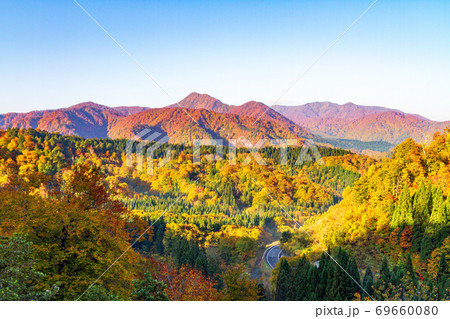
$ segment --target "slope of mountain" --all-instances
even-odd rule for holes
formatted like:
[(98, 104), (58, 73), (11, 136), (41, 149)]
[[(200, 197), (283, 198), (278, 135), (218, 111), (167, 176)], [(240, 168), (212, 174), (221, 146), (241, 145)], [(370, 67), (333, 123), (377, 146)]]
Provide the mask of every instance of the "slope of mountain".
[[(436, 278), (437, 266), (443, 253), (450, 254), (450, 221), (446, 212), (450, 209), (450, 194), (447, 186), (450, 181), (448, 166), (450, 155), (449, 149), (444, 146), (450, 142), (450, 132), (446, 132), (434, 136), (430, 144), (420, 145), (409, 139), (395, 147), (392, 156), (378, 163), (362, 174), (361, 178), (350, 188), (345, 191), (343, 201), (329, 209), (329, 211), (315, 219), (304, 228), (322, 246), (331, 248), (335, 245), (344, 245), (350, 248), (365, 266), (369, 263), (376, 263), (378, 268), (383, 255), (390, 255), (395, 263), (411, 253), (416, 269), (421, 273), (428, 271), (430, 278)], [(298, 237), (283, 247), (288, 251), (307, 248), (297, 240), (304, 236), (304, 232), (297, 231)], [(303, 251), (311, 252), (313, 250), (309, 247)], [(316, 246), (320, 250), (324, 249)]]
[(289, 118), (291, 120), (297, 123), (303, 122), (310, 123), (320, 120), (333, 118), (334, 119), (344, 119), (348, 120), (357, 119), (368, 115), (380, 113), (393, 110), (391, 109), (380, 107), (366, 106), (362, 106), (351, 103), (348, 103), (341, 105), (329, 102), (314, 102), (298, 106), (282, 106), (280, 105), (272, 106), (273, 109)]
[(33, 128), (65, 134), (73, 134), (87, 138), (128, 138), (145, 128), (157, 130), (171, 137), (171, 142), (176, 143), (192, 142), (194, 138), (216, 138), (233, 139), (244, 137), (254, 142), (262, 138), (314, 138), (319, 144), (344, 148), (360, 152), (374, 152), (381, 153), (391, 150), (394, 145), (402, 142), (407, 138), (412, 138), (420, 143), (429, 141), (435, 132), (450, 126), (450, 122), (434, 122), (418, 115), (407, 114), (397, 110), (380, 107), (362, 106), (351, 103), (341, 105), (328, 102), (318, 102), (297, 106), (277, 106), (269, 107), (262, 103), (253, 101), (237, 106), (226, 104), (206, 94), (192, 93), (178, 103), (163, 108), (149, 109), (142, 107), (110, 107), (90, 102), (81, 103), (65, 109), (37, 111), (26, 113), (11, 113), (0, 115), (0, 130), (10, 127)]
[(11, 113), (0, 115), (0, 128), (5, 129), (9, 127), (28, 128), (35, 128), (51, 132), (57, 132), (67, 135), (73, 134), (87, 138), (103, 138), (107, 137), (110, 126), (119, 118), (137, 113), (145, 109), (141, 107), (123, 107), (113, 108), (91, 102), (84, 102), (65, 109), (39, 111), (35, 111), (27, 113)]
[(134, 135), (146, 128), (170, 136), (170, 143), (183, 143), (191, 144), (194, 139), (212, 138), (219, 139), (234, 139), (245, 138), (254, 143), (261, 139), (278, 138), (310, 138), (311, 135), (296, 125), (283, 126), (275, 121), (269, 121), (262, 119), (254, 124), (254, 118), (232, 114), (217, 113), (204, 109), (192, 109), (186, 110), (179, 107), (149, 109), (133, 115), (119, 119), (113, 124), (109, 132), (109, 137), (114, 138), (126, 138)]
[[(158, 131), (171, 137), (170, 143), (191, 143), (194, 138), (212, 138), (235, 139), (244, 137), (254, 143), (260, 139), (281, 138), (311, 138), (312, 134), (288, 119), (259, 102), (249, 102), (240, 106), (229, 106), (205, 94), (192, 93), (177, 104), (164, 108), (147, 109), (142, 107), (119, 107), (113, 108), (91, 102), (82, 103), (63, 109), (31, 112), (23, 114), (12, 113), (0, 115), (0, 129), (5, 129), (9, 127), (30, 128), (35, 128), (51, 132), (58, 132), (65, 135), (72, 134), (87, 138), (129, 138), (146, 128)], [(262, 114), (261, 120), (254, 121)], [(183, 109), (177, 106), (183, 104)]]
[(48, 111), (34, 111), (26, 113), (14, 113), (0, 114), (0, 128), (4, 129), (9, 127), (28, 128), (35, 128), (39, 125), (39, 121), (43, 116), (52, 111), (46, 110)]
[(114, 111), (119, 113), (120, 116), (126, 116), (135, 114), (145, 110), (149, 108), (146, 107), (136, 106), (122, 106), (118, 107), (114, 107), (113, 109)]
[(399, 144), (408, 138), (412, 138), (419, 143), (426, 143), (431, 141), (434, 134), (439, 131), (442, 132), (446, 127), (450, 126), (450, 122), (437, 122), (429, 120), (420, 116), (405, 113), (397, 111), (390, 111), (382, 113), (369, 115), (355, 120), (346, 121), (339, 126), (333, 127), (329, 125), (321, 129), (326, 133), (341, 138), (345, 138), (356, 139), (364, 141), (385, 141), (395, 144)]
[(408, 138), (412, 138), (418, 142), (422, 143), (430, 141), (434, 133), (438, 131), (442, 131), (445, 127), (450, 126), (450, 122), (435, 122), (418, 115), (404, 113), (400, 111), (381, 107), (365, 106), (356, 105), (352, 103), (348, 103), (341, 105), (328, 102), (316, 102), (298, 106), (273, 106), (274, 109), (293, 121), (298, 124), (311, 130), (314, 133), (326, 137), (364, 141), (380, 141), (394, 144), (398, 144)]
[[(289, 127), (296, 125), (292, 120), (284, 116), (275, 110), (260, 102), (250, 101), (239, 106), (225, 104), (219, 100), (206, 94), (201, 94), (193, 92), (177, 104), (170, 105), (169, 108), (178, 107), (182, 107), (188, 109), (205, 109), (213, 112), (234, 114), (240, 116), (252, 117), (255, 120), (260, 118), (265, 120), (276, 121), (280, 124)], [(306, 135), (310, 132), (303, 130), (302, 134)]]

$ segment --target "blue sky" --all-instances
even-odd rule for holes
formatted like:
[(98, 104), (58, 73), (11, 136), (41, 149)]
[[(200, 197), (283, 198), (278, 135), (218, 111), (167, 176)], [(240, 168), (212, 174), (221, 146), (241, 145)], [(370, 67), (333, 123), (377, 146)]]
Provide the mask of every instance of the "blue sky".
[[(79, 0), (80, 4), (136, 58), (174, 100), (178, 101), (193, 91), (209, 94), (227, 103), (239, 104), (253, 99), (272, 105), (294, 81), (373, 1), (366, 1), (137, 1), (103, 1)], [(171, 104), (172, 100), (153, 83), (89, 18), (72, 0), (12, 1), (0, 1), (0, 112), (21, 112), (37, 109), (65, 107), (88, 100), (111, 106), (132, 105), (159, 107)], [(278, 103), (286, 105), (296, 105), (314, 101), (351, 102), (359, 104), (392, 107), (438, 120), (450, 120), (450, 1), (380, 0)]]

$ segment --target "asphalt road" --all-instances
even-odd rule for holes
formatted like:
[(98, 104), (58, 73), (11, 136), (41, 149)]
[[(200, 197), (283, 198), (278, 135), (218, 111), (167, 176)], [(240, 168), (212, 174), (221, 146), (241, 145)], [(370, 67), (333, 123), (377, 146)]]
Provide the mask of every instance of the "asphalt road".
[(280, 258), (283, 256), (285, 256), (282, 251), (279, 247), (278, 245), (274, 245), (266, 249), (266, 250), (264, 254), (264, 259), (271, 269), (273, 269), (277, 263), (278, 263)]

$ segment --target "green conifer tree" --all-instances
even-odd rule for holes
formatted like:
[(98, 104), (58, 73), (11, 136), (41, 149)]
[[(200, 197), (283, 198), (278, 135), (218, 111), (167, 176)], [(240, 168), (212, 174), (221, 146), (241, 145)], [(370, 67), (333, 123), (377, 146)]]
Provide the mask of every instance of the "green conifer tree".
[(449, 274), (450, 276), (449, 269), (446, 259), (446, 254), (442, 252), (441, 256), (438, 270), (437, 274), (436, 279), (438, 290), (439, 299), (443, 299), (447, 297), (448, 293), (447, 290), (450, 286)]
[(341, 247), (339, 247), (337, 253), (335, 257), (337, 264), (334, 268), (335, 268), (331, 282), (329, 296), (330, 300), (347, 300), (347, 293), (349, 284), (348, 280), (351, 280), (347, 274), (346, 274), (342, 268), (346, 269), (348, 266), (348, 257)]
[(414, 217), (413, 234), (411, 250), (413, 252), (419, 251), (424, 234), (426, 225), (429, 219), (431, 212), (432, 204), (432, 200), (430, 188), (422, 181), (419, 188), (414, 196)]
[(306, 267), (306, 273), (307, 271), (306, 278), (305, 292), (305, 296), (304, 300), (310, 301), (314, 301), (317, 300), (317, 296), (316, 292), (317, 284), (319, 278), (319, 274), (317, 268), (308, 264)]
[(420, 252), (420, 257), (423, 261), (424, 260), (428, 259), (434, 247), (433, 240), (432, 236), (431, 238), (427, 233), (425, 233), (421, 241)]
[(398, 265), (394, 265), (390, 274), (389, 282), (395, 286), (400, 285), (401, 281), (401, 273), (400, 268)]
[(438, 272), (437, 273), (437, 280), (438, 282), (441, 281), (448, 279), (450, 273), (446, 259), (446, 254), (443, 252), (441, 255)]
[(160, 254), (163, 255), (164, 253), (164, 246), (163, 242), (165, 230), (165, 225), (163, 224), (161, 224), (158, 228), (155, 234), (156, 247), (156, 251)]
[(407, 254), (406, 258), (405, 271), (407, 275), (409, 272), (409, 276), (414, 277), (415, 277), (415, 275), (412, 261), (411, 254)]
[(133, 280), (133, 286), (134, 288), (132, 294), (132, 299), (138, 301), (170, 301), (165, 291), (166, 285), (162, 282), (158, 281), (152, 277), (150, 273), (146, 272), (143, 280)]
[(324, 253), (322, 253), (319, 263), (319, 283), (317, 291), (317, 300), (325, 300), (326, 296), (327, 296), (327, 292), (329, 273), (329, 267), (330, 258)]
[(363, 289), (364, 287), (363, 297), (369, 297), (373, 295), (374, 291), (374, 280), (372, 271), (370, 267), (371, 266), (367, 266), (363, 280)]
[(387, 258), (386, 256), (383, 256), (380, 272), (380, 280), (385, 281), (383, 282), (388, 283), (390, 279), (391, 275), (390, 276), (390, 271), (388, 263)]
[(414, 222), (413, 215), (412, 199), (411, 199), (409, 187), (406, 183), (401, 194), (399, 203), (400, 211), (400, 225), (410, 225), (412, 226)]
[(289, 264), (286, 259), (287, 258), (281, 258), (279, 272), (276, 283), (276, 285), (275, 300), (279, 301), (283, 301), (288, 300), (288, 292), (291, 287), (290, 283), (291, 279), (291, 270)]
[(292, 294), (291, 300), (295, 300), (299, 301), (308, 300), (304, 298), (306, 298), (309, 292), (306, 288), (307, 284), (307, 276), (309, 263), (305, 256), (303, 256), (299, 259), (294, 272), (292, 281), (293, 285)]
[(204, 250), (200, 250), (198, 256), (195, 261), (195, 268), (196, 268), (202, 271), (205, 276), (209, 275), (208, 274), (208, 267), (209, 269), (208, 260), (206, 254)]
[(445, 225), (447, 220), (446, 215), (446, 209), (444, 203), (443, 193), (441, 188), (439, 187), (435, 191), (433, 195), (433, 207), (429, 221), (429, 224), (426, 230), (428, 234), (434, 237), (438, 234)]
[(349, 261), (347, 269), (349, 276), (346, 276), (350, 279), (347, 292), (349, 297), (353, 298), (355, 293), (359, 293), (361, 295), (362, 293), (360, 276), (356, 260), (352, 255), (349, 259)]

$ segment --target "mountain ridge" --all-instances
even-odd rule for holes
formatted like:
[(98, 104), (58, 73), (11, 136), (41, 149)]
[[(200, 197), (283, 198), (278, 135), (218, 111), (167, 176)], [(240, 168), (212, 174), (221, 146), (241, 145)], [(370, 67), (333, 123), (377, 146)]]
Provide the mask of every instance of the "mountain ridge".
[[(265, 119), (264, 117), (257, 121), (253, 117), (242, 114), (254, 115), (269, 107), (259, 102), (249, 102), (240, 107), (235, 107), (236, 113), (214, 112), (203, 108), (199, 108), (197, 104), (202, 103), (199, 98), (204, 100), (205, 107), (217, 110), (214, 106), (226, 105), (209, 96), (193, 93), (186, 99), (174, 105), (162, 108), (128, 107), (110, 107), (89, 101), (77, 104), (69, 107), (54, 110), (36, 111), (25, 113), (16, 113), (0, 114), (0, 129), (5, 129), (9, 127), (30, 128), (35, 128), (51, 132), (58, 132), (65, 135), (76, 135), (87, 138), (130, 138), (145, 128), (154, 130), (170, 137), (170, 143), (192, 143), (193, 139), (211, 138), (224, 139), (234, 139), (245, 138), (255, 143), (260, 139), (296, 138), (301, 140), (314, 137), (311, 133), (274, 111)], [(189, 98), (194, 98), (193, 107), (189, 108)], [(179, 104), (185, 105), (185, 109), (179, 108)]]
[(258, 139), (283, 138), (315, 138), (319, 143), (359, 151), (370, 150), (383, 153), (408, 138), (412, 138), (421, 144), (429, 141), (436, 132), (450, 126), (450, 122), (436, 122), (419, 115), (405, 113), (399, 110), (377, 106), (363, 106), (350, 102), (343, 104), (328, 102), (313, 102), (296, 106), (286, 106), (278, 105), (270, 107), (261, 102), (250, 101), (240, 105), (227, 104), (209, 95), (193, 92), (179, 102), (162, 108), (152, 108), (136, 106), (127, 106), (111, 107), (89, 101), (64, 108), (17, 113), (0, 114), (0, 130), (10, 127), (27, 128), (34, 128), (68, 135), (73, 134), (88, 138), (129, 138), (144, 128), (151, 128), (171, 137), (171, 142), (182, 143), (197, 138), (217, 138), (232, 139), (244, 137), (254, 142)]
[(52, 110), (33, 111), (25, 113), (12, 113), (0, 114), (0, 128), (5, 129), (9, 127), (17, 127), (23, 129), (32, 128), (39, 129), (51, 132), (57, 132), (66, 135), (74, 134), (86, 138), (104, 138), (108, 137), (108, 131), (111, 125), (119, 118), (140, 112), (146, 108), (140, 107), (120, 107), (114, 108), (88, 101), (84, 102), (65, 108), (60, 108)]
[(291, 138), (305, 140), (303, 139), (313, 137), (308, 131), (304, 131), (298, 126), (294, 124), (290, 126), (283, 126), (275, 121), (261, 120), (254, 124), (254, 118), (235, 114), (219, 113), (213, 112), (206, 109), (191, 109), (187, 112), (179, 107), (149, 109), (133, 115), (119, 119), (109, 133), (109, 137), (114, 138), (126, 138), (132, 136), (145, 128), (166, 134), (170, 137), (170, 143), (192, 143), (193, 139), (202, 139), (206, 138), (221, 139), (227, 140), (245, 138), (254, 143), (261, 139)]
[(249, 101), (240, 105), (234, 105), (226, 104), (215, 98), (207, 94), (203, 94), (195, 92), (192, 92), (178, 103), (167, 106), (167, 108), (178, 107), (182, 107), (188, 109), (204, 109), (218, 113), (226, 113), (250, 117), (254, 117), (255, 120), (260, 118), (268, 120), (272, 120), (289, 125), (296, 124), (291, 120), (284, 116), (272, 108), (261, 102), (255, 101)]
[(419, 143), (425, 143), (431, 140), (435, 132), (441, 131), (450, 125), (450, 121), (437, 122), (417, 114), (411, 114), (395, 109), (376, 106), (364, 106), (351, 103), (339, 104), (328, 102), (314, 102), (296, 106), (273, 106), (273, 108), (299, 125), (311, 130), (312, 133), (325, 137), (330, 137), (342, 139), (354, 139), (367, 142), (372, 141), (381, 141), (393, 144), (398, 144), (411, 137)]

